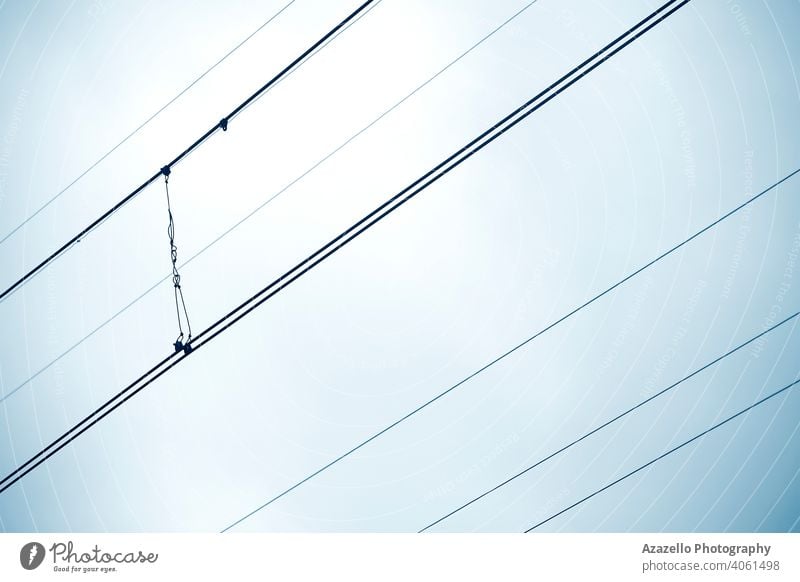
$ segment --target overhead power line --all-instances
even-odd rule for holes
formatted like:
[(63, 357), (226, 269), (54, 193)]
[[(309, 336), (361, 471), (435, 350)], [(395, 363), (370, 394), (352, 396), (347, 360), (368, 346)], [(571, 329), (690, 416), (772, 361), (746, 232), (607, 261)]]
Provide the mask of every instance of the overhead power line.
[(178, 93), (107, 151), (46, 202), (0, 239), (1, 245), (64, 194), (99, 165), (108, 157), (132, 138), (148, 125), (157, 117), (185, 94), (210, 73), (225, 61), (297, 1), (291, 0), (271, 16), (246, 37), (197, 77)]
[(157, 172), (78, 233), (12, 284), (0, 294), (0, 301), (2, 301), (66, 252), (162, 176), (163, 170), (171, 168), (178, 164), (219, 130), (226, 131), (230, 122), (244, 110), (274, 86), (298, 68), (339, 33), (382, 0), (368, 0), (308, 48), (277, 74), (254, 93), (246, 99)]
[[(183, 268), (225, 238), (261, 210), (330, 159), (435, 80), (535, 4), (539, 0), (532, 0), (472, 45), (414, 89), (336, 147), (272, 195), (185, 261), (178, 266)], [(173, 276), (170, 274), (155, 282), (143, 292), (120, 309), (26, 379), (0, 397), (0, 403), (3, 402), (90, 338), (154, 290), (163, 282)]]
[(797, 317), (800, 312), (795, 313), (769, 328), (754, 336), (663, 389), (608, 420), (522, 470), (427, 525), (417, 533), (421, 533), (444, 521), (459, 512), (543, 464), (562, 454), (591, 436), (599, 432), (679, 386), (709, 368), (713, 366)]
[(800, 172), (799, 168), (789, 174), (681, 242), (671, 248), (569, 312), (562, 316), (451, 386), (393, 422), (280, 493), (222, 530), (224, 532), (232, 528), (283, 497), (301, 485), (320, 474), (441, 399), (530, 343), (572, 317), (595, 302), (670, 255), (701, 235), (771, 191), (790, 178)]
[(579, 80), (692, 0), (670, 0), (666, 3), (532, 98), (496, 123), (402, 190), (254, 295), (197, 335), (193, 342), (193, 350), (180, 356), (174, 351), (75, 425), (5, 477), (0, 483), (0, 494), (6, 490), (150, 384), (186, 358), (190, 357), (209, 342), (316, 266), (430, 186)]
[(527, 529), (524, 533), (529, 533), (556, 518), (631, 477), (661, 460), (718, 429), (730, 422), (794, 387), (800, 382), (798, 379), (752, 404), (682, 443), (670, 449), (662, 454), (579, 500)]

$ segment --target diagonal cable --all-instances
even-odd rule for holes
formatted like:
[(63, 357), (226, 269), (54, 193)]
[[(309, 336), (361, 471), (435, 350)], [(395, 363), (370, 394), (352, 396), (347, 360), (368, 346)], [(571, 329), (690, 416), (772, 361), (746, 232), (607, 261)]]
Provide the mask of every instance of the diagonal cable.
[(529, 533), (565, 513), (640, 472), (641, 471), (714, 431), (772, 399), (790, 390), (800, 382), (798, 379), (741, 410), (682, 443), (670, 449), (657, 457), (633, 470), (556, 513), (528, 528), (524, 533)]
[(178, 93), (101, 156), (46, 202), (0, 239), (1, 245), (74, 186), (78, 182), (91, 172), (107, 158), (137, 134), (162, 113), (185, 94), (210, 73), (225, 61), (297, 1), (291, 0), (281, 8), (202, 73)]
[(783, 320), (749, 339), (690, 373), (677, 381), (589, 431), (498, 484), (425, 526), (418, 533), (424, 532), (515, 480), (548, 461), (567, 451), (574, 446), (620, 420), (663, 395), (667, 393), (709, 368), (715, 365), (754, 342), (799, 316), (800, 312), (796, 312)]

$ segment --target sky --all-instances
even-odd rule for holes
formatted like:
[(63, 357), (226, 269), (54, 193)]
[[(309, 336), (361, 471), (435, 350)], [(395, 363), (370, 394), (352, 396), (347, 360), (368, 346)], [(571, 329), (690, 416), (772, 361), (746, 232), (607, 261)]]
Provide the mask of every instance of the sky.
[[(800, 167), (797, 1), (695, 0), (137, 395), (0, 496), (1, 531), (220, 531)], [(182, 285), (193, 330), (202, 330), (659, 6), (657, 1), (567, 0), (383, 0), (173, 169), (169, 183)], [(800, 175), (778, 187), (232, 529), (236, 531), (416, 531), (800, 310)], [(4, 289), (164, 165), (361, 4), (351, 0), (296, 0), (209, 73), (202, 74), (285, 6), (288, 0), (255, 2), (0, 0), (0, 286)], [(0, 473), (7, 474), (170, 352), (177, 335), (164, 185), (160, 179), (0, 305)], [(800, 531), (800, 389), (795, 387), (542, 525), (537, 531)], [(632, 413), (432, 527), (430, 531), (524, 531), (800, 377), (798, 316)], [(448, 67), (494, 29), (496, 33)]]

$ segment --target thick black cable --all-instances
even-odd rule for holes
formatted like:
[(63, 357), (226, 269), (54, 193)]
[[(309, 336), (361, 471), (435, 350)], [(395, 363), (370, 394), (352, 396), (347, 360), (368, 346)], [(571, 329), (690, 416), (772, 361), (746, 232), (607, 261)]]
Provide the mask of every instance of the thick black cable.
[[(279, 81), (294, 71), (321, 46), (356, 19), (371, 5), (382, 0), (368, 0), (302, 53), (276, 75), (197, 139), (164, 167), (171, 168), (180, 162), (219, 130), (226, 131), (230, 121)], [(80, 241), (84, 237), (119, 210), (159, 178), (162, 174), (161, 169), (86, 227), (6, 289), (0, 295), (0, 302), (11, 294)]]
[[(27, 461), (21, 465), (0, 481), (0, 495), (16, 482), (51, 456), (56, 453), (82, 433), (74, 434), (75, 430), (82, 425), (93, 421), (99, 412), (108, 408), (126, 391), (156, 372), (160, 368), (178, 356), (181, 352), (173, 352), (152, 367), (133, 382), (123, 391), (114, 395), (94, 411), (89, 414), (76, 424), (73, 428), (68, 430)], [(36, 460), (48, 451), (52, 454), (42, 460)], [(65, 439), (70, 439), (60, 446), (59, 442)]]
[[(196, 336), (193, 350), (176, 360), (171, 360), (177, 351), (166, 358), (147, 373), (112, 397), (107, 403), (94, 411), (83, 421), (70, 429), (0, 481), (0, 494), (6, 490), (165, 373), (182, 360), (197, 352), (203, 346), (317, 265), (451, 171), (559, 94), (683, 6), (692, 0), (669, 1), (568, 73), (507, 116), (373, 211), (277, 279)], [(547, 96), (548, 92), (567, 80), (564, 86)], [(595, 59), (599, 60), (583, 71), (579, 71)], [(574, 77), (570, 79), (571, 73), (579, 73)], [(86, 426), (80, 427), (83, 422), (89, 422)]]
[[(539, 0), (532, 0), (492, 30), (425, 81), (410, 92), (311, 166), (214, 239), (181, 264), (181, 269), (190, 263), (234, 231), (251, 217), (308, 175), (416, 94), (519, 16)], [(71, 352), (89, 338), (109, 324), (165, 281), (169, 279), (171, 275), (167, 275), (154, 283), (147, 289), (88, 333), (7, 393), (0, 397), (0, 403), (3, 402)]]
[(568, 450), (586, 439), (618, 421), (665, 394), (709, 368), (713, 366), (797, 317), (800, 312), (795, 313), (769, 328), (754, 336), (656, 393), (615, 416), (532, 464), (515, 474), (420, 529), (418, 533), (424, 532), (501, 488), (527, 473)]
[(773, 398), (789, 390), (800, 382), (800, 378), (723, 420), (691, 438), (661, 454), (657, 457), (633, 470), (583, 498), (525, 530), (525, 534), (530, 532), (589, 500), (612, 487), (618, 484), (684, 447), (701, 438), (761, 405)]
[(46, 202), (0, 239), (1, 245), (64, 194), (83, 178), (91, 172), (107, 158), (143, 129), (151, 122), (204, 78), (232, 55), (298, 0), (291, 0), (260, 25), (252, 32), (191, 82), (183, 89), (141, 123), (116, 144), (107, 151)]

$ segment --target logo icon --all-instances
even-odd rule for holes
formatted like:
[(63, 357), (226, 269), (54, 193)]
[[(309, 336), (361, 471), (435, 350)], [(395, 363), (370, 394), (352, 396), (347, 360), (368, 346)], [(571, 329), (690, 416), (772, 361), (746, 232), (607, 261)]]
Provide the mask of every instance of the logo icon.
[(43, 545), (37, 542), (30, 542), (23, 546), (20, 552), (20, 562), (23, 568), (27, 570), (33, 570), (40, 566), (45, 557), (45, 549)]

